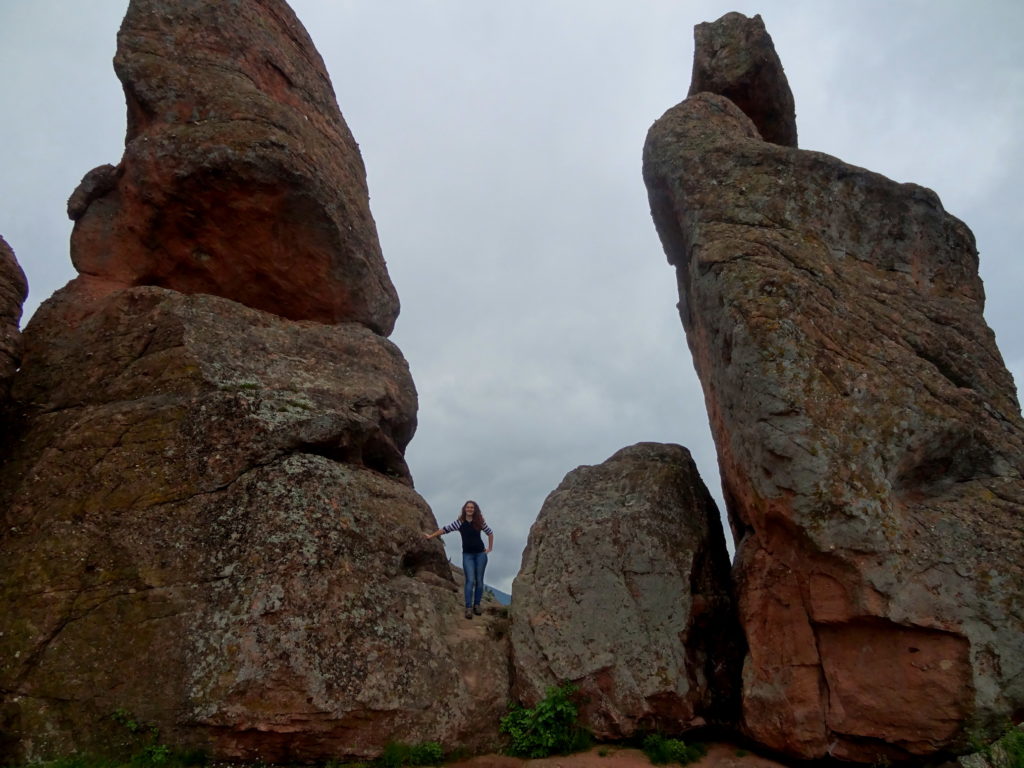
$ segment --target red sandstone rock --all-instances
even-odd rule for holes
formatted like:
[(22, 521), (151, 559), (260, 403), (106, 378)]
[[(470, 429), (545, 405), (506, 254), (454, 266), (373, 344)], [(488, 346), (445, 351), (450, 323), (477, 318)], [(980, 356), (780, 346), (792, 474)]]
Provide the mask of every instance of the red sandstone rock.
[(680, 312), (703, 389), (718, 451), (728, 509), (738, 544), (734, 573), (749, 650), (743, 672), (743, 724), (748, 734), (766, 746), (801, 758), (831, 756), (860, 761), (927, 755), (963, 746), (966, 728), (1019, 714), (1024, 706), (1024, 429), (1013, 383), (982, 315), (984, 299), (973, 236), (927, 188), (894, 182), (826, 155), (763, 142), (750, 119), (724, 97), (701, 92), (669, 111), (653, 125), (644, 150), (644, 176), (656, 225), (680, 286)]
[(119, 34), (115, 68), (124, 88), (129, 113), (125, 153), (118, 167), (103, 166), (90, 172), (68, 202), (68, 213), (75, 222), (71, 255), (78, 272), (121, 285), (156, 285), (184, 292), (220, 295), (289, 318), (327, 322), (357, 321), (387, 336), (398, 313), (398, 300), (386, 270), (369, 207), (364, 167), (357, 146), (340, 113), (324, 65), (304, 29), (283, 0), (247, 0), (243, 2), (132, 0)]
[(26, 278), (11, 249), (4, 239), (0, 236), (0, 406), (5, 402), (10, 380), (17, 369), (20, 357), (20, 334), (19, 325), (22, 312), (22, 306), (27, 296), (28, 288)]
[(742, 642), (729, 593), (729, 562), (717, 510), (686, 449), (676, 445), (641, 443), (619, 451), (603, 464), (576, 468), (547, 499), (530, 533), (522, 567), (514, 582), (511, 609), (514, 676), (516, 697), (530, 707), (543, 697), (548, 687), (569, 681), (579, 685), (584, 703), (580, 719), (600, 739), (621, 739), (650, 729), (675, 734), (704, 724), (732, 719)]
[[(412, 490), (402, 453), (415, 427), (415, 391), (404, 360), (393, 344), (359, 324), (294, 323), (223, 299), (146, 287), (90, 294), (79, 279), (40, 308), (25, 332), (25, 357), (12, 392), (22, 427), (0, 470), (0, 681), (6, 752), (28, 761), (108, 746), (124, 739), (109, 714), (120, 707), (159, 729), (163, 743), (204, 748), (216, 757), (279, 762), (378, 756), (389, 739), (495, 749), (498, 717), (508, 694), (507, 640), (490, 628), (501, 616), (466, 623), (442, 545), (421, 538), (437, 524), (426, 503)], [(70, 327), (68, 305), (77, 303), (89, 309)]]
[(697, 24), (694, 30), (695, 52), (689, 97), (701, 92), (709, 92), (729, 98), (753, 121), (763, 139), (774, 143), (794, 147), (798, 146), (794, 99), (780, 60), (759, 14), (751, 18), (731, 11), (712, 23)]
[(125, 88), (130, 120), (123, 160), (88, 173), (67, 204), (75, 224), (71, 254), (80, 274), (39, 309), (23, 336), (22, 366), (14, 377), (9, 408), (16, 418), (0, 453), (0, 753), (28, 762), (123, 743), (126, 734), (109, 715), (120, 708), (159, 730), (162, 744), (202, 748), (215, 757), (274, 763), (377, 757), (389, 740), (441, 742), (446, 748), (493, 749), (509, 690), (507, 619), (496, 612), (466, 623), (442, 544), (422, 539), (437, 523), (413, 488), (403, 452), (415, 429), (416, 393), (404, 358), (387, 339), (398, 309), (370, 217), (362, 162), (340, 114), (320, 58), (289, 8), (282, 1), (132, 0), (120, 34), (115, 66)]

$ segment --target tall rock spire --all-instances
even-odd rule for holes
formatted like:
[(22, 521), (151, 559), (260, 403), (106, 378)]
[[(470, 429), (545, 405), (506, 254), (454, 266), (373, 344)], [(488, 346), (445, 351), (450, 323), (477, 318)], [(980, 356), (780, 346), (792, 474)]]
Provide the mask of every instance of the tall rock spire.
[[(415, 491), (403, 453), (416, 428), (417, 395), (406, 360), (386, 337), (398, 310), (370, 219), (362, 163), (338, 111), (320, 59), (290, 9), (281, 0), (132, 0), (120, 36), (116, 64), (129, 100), (129, 136), (122, 164), (89, 172), (68, 205), (76, 224), (72, 248), (80, 275), (41, 306), (26, 329), (10, 401), (18, 419), (0, 466), (0, 755), (29, 764), (76, 752), (101, 754), (121, 744), (142, 748), (110, 715), (122, 709), (171, 747), (201, 749), (217, 759), (306, 763), (379, 757), (389, 741), (440, 742), (446, 748), (493, 749), (509, 690), (507, 639), (483, 617), (467, 637), (444, 545), (422, 535), (438, 527), (431, 509)], [(2, 320), (15, 317), (0, 291)]]
[(251, 0), (243, 13), (234, 2), (132, 0), (119, 33), (115, 68), (124, 88), (128, 113), (125, 153), (118, 167), (102, 166), (87, 174), (69, 201), (68, 212), (75, 221), (71, 258), (80, 273), (125, 285), (153, 285), (190, 293), (210, 293), (292, 319), (328, 322), (357, 321), (386, 336), (393, 329), (399, 303), (386, 269), (369, 206), (364, 166), (357, 145), (343, 119), (322, 60), (292, 10), (281, 0)]
[[(1024, 708), (1024, 430), (1014, 386), (983, 316), (984, 298), (973, 235), (927, 188), (897, 182), (826, 155), (769, 142), (765, 121), (723, 80), (709, 93), (701, 75), (690, 98), (665, 113), (647, 134), (643, 170), (655, 224), (678, 279), (681, 317), (703, 390), (719, 457), (727, 506), (737, 543), (734, 579), (749, 649), (743, 673), (742, 718), (746, 733), (765, 745), (801, 758), (836, 757), (867, 762), (927, 755), (964, 746), (966, 730), (1011, 716)], [(730, 52), (747, 44), (741, 34), (715, 45)], [(757, 89), (774, 94), (782, 83), (762, 82)]]

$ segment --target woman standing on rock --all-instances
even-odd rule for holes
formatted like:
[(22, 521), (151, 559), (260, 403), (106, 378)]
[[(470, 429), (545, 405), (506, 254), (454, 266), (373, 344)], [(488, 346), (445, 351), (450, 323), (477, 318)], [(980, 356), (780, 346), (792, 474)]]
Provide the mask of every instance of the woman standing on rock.
[[(493, 550), (493, 531), (486, 523), (476, 501), (468, 500), (464, 504), (457, 520), (430, 534), (423, 534), (427, 540), (456, 531), (461, 534), (463, 551), (463, 568), (465, 576), (464, 595), (465, 599), (465, 617), (470, 620), (474, 614), (481, 615), (480, 604), (483, 594), (485, 569), (487, 564), (487, 554)], [(485, 550), (480, 533), (487, 533), (488, 543)]]

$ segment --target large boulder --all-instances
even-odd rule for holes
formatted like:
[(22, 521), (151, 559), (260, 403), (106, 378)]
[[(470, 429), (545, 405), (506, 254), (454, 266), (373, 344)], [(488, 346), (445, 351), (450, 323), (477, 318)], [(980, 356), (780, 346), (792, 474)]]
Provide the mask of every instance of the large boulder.
[(721, 96), (701, 92), (668, 111), (650, 130), (644, 150), (644, 173), (654, 220), (680, 287), (680, 313), (703, 390), (718, 451), (729, 515), (738, 544), (734, 569), (740, 616), (749, 646), (743, 673), (742, 716), (747, 733), (766, 746), (801, 758), (834, 757), (866, 761), (920, 756), (963, 747), (965, 731), (1022, 712), (1024, 698), (1024, 429), (1013, 383), (983, 317), (984, 298), (974, 240), (966, 225), (945, 212), (936, 193), (912, 184), (900, 184), (827, 155), (767, 143), (738, 105)]
[(24, 273), (16, 259), (13, 251), (4, 239), (0, 236), (0, 410), (6, 402), (10, 381), (18, 367), (20, 356), (20, 321), (22, 313), (22, 306), (27, 296), (28, 288)]
[(386, 335), (393, 329), (399, 301), (388, 276), (369, 207), (364, 168), (357, 145), (342, 117), (321, 58), (294, 13), (283, 0), (245, 0), (228, 4), (214, 0), (132, 0), (121, 28), (114, 65), (125, 91), (128, 115), (125, 153), (118, 166), (102, 166), (88, 173), (68, 202), (68, 215), (75, 221), (71, 249), (77, 271), (121, 286), (154, 285), (185, 292), (220, 295), (288, 318), (327, 322), (356, 321)]
[(729, 562), (718, 512), (687, 450), (677, 445), (642, 443), (621, 450), (600, 465), (577, 467), (548, 497), (529, 535), (521, 569), (514, 582), (511, 602), (514, 687), (517, 699), (531, 706), (543, 697), (547, 688), (568, 681), (580, 687), (583, 701), (582, 722), (600, 738), (618, 739), (647, 730), (675, 733), (730, 718), (743, 645), (729, 592)]
[(508, 688), (506, 640), (460, 618), (459, 597), (441, 544), (422, 539), (437, 521), (412, 487), (402, 455), (415, 423), (415, 391), (402, 355), (393, 344), (359, 324), (296, 323), (219, 298), (141, 286), (96, 298), (87, 317), (71, 329), (62, 320), (66, 291), (42, 307), (26, 330), (25, 359), (12, 393), (21, 415), (19, 438), (0, 471), (0, 602), (0, 678), (3, 749), (31, 761), (79, 749), (102, 749), (125, 738), (111, 714), (121, 709), (158, 728), (162, 743), (205, 748), (217, 757), (282, 761), (375, 756), (391, 738), (481, 749), (492, 745)]

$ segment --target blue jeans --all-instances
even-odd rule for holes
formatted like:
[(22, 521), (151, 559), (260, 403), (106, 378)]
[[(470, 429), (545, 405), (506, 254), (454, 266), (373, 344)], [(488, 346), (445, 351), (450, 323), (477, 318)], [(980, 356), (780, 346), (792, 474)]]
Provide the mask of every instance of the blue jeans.
[(463, 552), (463, 568), (465, 575), (465, 585), (464, 589), (465, 605), (468, 610), (473, 605), (479, 605), (483, 596), (484, 582), (484, 574), (488, 559), (486, 552), (476, 553), (467, 553)]

